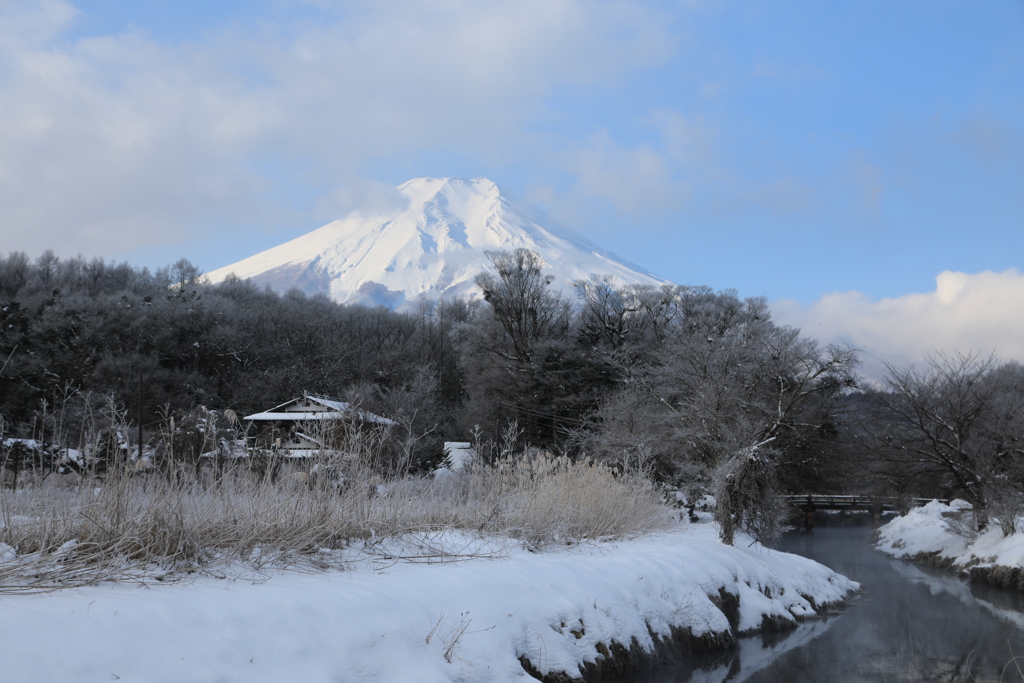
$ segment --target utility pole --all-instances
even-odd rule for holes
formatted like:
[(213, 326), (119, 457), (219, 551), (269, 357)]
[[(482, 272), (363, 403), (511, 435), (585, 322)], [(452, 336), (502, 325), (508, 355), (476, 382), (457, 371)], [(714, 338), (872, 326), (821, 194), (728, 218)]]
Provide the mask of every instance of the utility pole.
[(137, 414), (138, 426), (138, 457), (139, 463), (141, 466), (143, 455), (143, 410), (142, 406), (143, 390), (143, 376), (140, 368), (138, 382), (138, 410)]

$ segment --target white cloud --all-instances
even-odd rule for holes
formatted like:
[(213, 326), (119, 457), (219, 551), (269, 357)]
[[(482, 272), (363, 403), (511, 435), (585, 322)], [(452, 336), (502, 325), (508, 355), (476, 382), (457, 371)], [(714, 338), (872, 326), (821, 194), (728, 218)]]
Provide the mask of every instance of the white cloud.
[[(188, 42), (170, 45), (138, 31), (71, 41), (63, 38), (79, 11), (60, 0), (16, 1), (0, 4), (0, 193), (0, 229), (5, 249), (116, 254), (132, 247), (176, 241), (221, 226), (271, 226), (334, 217), (357, 202), (338, 187), (367, 189), (363, 178), (368, 164), (440, 150), (481, 154), (529, 154), (527, 123), (546, 116), (545, 98), (559, 86), (599, 84), (663, 57), (672, 49), (664, 26), (650, 9), (620, 0), (521, 0), (513, 3), (470, 0), (402, 0), (387, 3), (347, 2), (325, 10), (324, 21), (241, 25)], [(387, 201), (377, 188), (374, 201)]]
[(1007, 162), (1019, 165), (1024, 151), (1024, 142), (1009, 123), (982, 111), (975, 113), (954, 125), (948, 133), (948, 137), (954, 142), (968, 149), (976, 160), (987, 166), (996, 166)]
[(553, 198), (546, 198), (555, 204), (555, 214), (565, 217), (572, 214), (574, 207), (586, 206), (596, 200), (610, 203), (617, 210), (632, 216), (656, 216), (679, 210), (692, 198), (696, 185), (733, 184), (733, 180), (717, 164), (717, 130), (704, 119), (687, 117), (673, 109), (659, 109), (643, 120), (651, 140), (625, 144), (614, 138), (608, 130), (599, 130), (584, 141), (566, 150), (559, 159), (576, 177), (575, 185), (558, 202)]
[(859, 292), (831, 293), (808, 307), (791, 300), (781, 300), (772, 304), (776, 322), (800, 327), (804, 333), (823, 342), (839, 342), (849, 344), (861, 350), (865, 374), (877, 379), (884, 371), (883, 362), (895, 364), (918, 363), (934, 352), (967, 351), (994, 352), (1000, 359), (1024, 361), (1024, 275), (1013, 268), (1002, 272), (986, 271), (972, 274), (945, 270), (937, 276), (935, 291), (872, 301)]
[(665, 154), (646, 142), (629, 148), (618, 143), (604, 130), (591, 137), (586, 146), (578, 149), (571, 167), (579, 179), (574, 191), (584, 197), (598, 197), (611, 202), (619, 209), (633, 214), (660, 211), (680, 202), (690, 193), (685, 185), (673, 181), (671, 166)]
[(851, 187), (859, 190), (859, 200), (856, 205), (863, 212), (872, 216), (878, 216), (885, 190), (882, 178), (882, 172), (879, 167), (870, 163), (863, 159), (861, 154), (855, 154), (848, 173)]
[(718, 131), (702, 118), (687, 118), (677, 111), (671, 110), (661, 110), (654, 116), (654, 121), (660, 128), (668, 156), (676, 162), (689, 165), (695, 170), (706, 172), (716, 164)]

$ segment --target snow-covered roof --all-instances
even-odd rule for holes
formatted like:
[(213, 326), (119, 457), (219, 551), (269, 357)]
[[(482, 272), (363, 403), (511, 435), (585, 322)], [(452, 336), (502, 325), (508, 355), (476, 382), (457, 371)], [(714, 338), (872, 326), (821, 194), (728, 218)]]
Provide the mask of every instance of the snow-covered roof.
[(300, 438), (317, 445), (322, 446), (326, 446), (323, 440), (312, 436), (302, 432), (296, 430), (294, 433), (294, 437)]
[(17, 444), (20, 444), (30, 449), (37, 449), (41, 448), (41, 443), (35, 439), (13, 438), (8, 438), (2, 441), (2, 445), (6, 448), (10, 448)]
[(353, 407), (350, 403), (313, 395), (307, 395), (289, 401), (266, 411), (253, 414), (242, 418), (248, 421), (289, 421), (298, 422), (320, 420), (354, 419), (359, 421), (385, 425), (394, 425), (393, 421), (379, 415)]

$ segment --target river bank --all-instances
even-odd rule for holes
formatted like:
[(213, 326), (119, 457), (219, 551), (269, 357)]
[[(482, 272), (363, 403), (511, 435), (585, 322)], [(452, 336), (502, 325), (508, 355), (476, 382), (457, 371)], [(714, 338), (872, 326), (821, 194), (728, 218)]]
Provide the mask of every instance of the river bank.
[(931, 566), (950, 570), (973, 581), (999, 587), (1024, 591), (1024, 534), (1018, 533), (1006, 536), (995, 523), (990, 524), (987, 530), (979, 534), (971, 531), (969, 517), (970, 504), (956, 499), (947, 505), (934, 500), (923, 507), (913, 509), (880, 528), (878, 532), (877, 548), (892, 557), (911, 560)]
[(965, 581), (951, 572), (896, 559), (876, 550), (870, 517), (865, 525), (835, 524), (810, 533), (795, 531), (784, 535), (777, 548), (811, 558), (860, 583), (861, 589), (836, 615), (799, 624), (794, 630), (739, 637), (735, 647), (712, 655), (698, 656), (648, 672), (621, 678), (614, 683), (810, 683), (861, 683), (871, 681), (978, 683), (1024, 682), (1014, 657), (1024, 651), (1024, 594)]
[(858, 585), (812, 560), (752, 545), (723, 546), (710, 524), (683, 525), (679, 529), (628, 541), (589, 544), (535, 554), (517, 546), (492, 553), (485, 540), (452, 536), (445, 543), (476, 543), (478, 559), (426, 563), (404, 562), (398, 546), (359, 561), (354, 548), (350, 571), (315, 573), (276, 571), (260, 577), (200, 578), (178, 585), (112, 583), (41, 594), (0, 597), (0, 657), (4, 662), (5, 680), (266, 681), (293, 680), (372, 681), (521, 681), (533, 676), (555, 681), (630, 665), (632, 656), (731, 645), (738, 633), (782, 627), (817, 615), (828, 605), (843, 601)]

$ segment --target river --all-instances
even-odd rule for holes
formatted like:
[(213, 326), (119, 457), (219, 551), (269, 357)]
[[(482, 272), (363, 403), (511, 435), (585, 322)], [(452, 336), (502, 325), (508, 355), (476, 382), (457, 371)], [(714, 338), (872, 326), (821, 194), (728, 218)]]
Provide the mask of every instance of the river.
[(870, 527), (819, 527), (811, 534), (795, 533), (785, 536), (778, 548), (814, 559), (861, 583), (862, 590), (843, 611), (825, 619), (806, 622), (785, 634), (743, 637), (734, 651), (661, 668), (627, 679), (635, 683), (668, 683), (728, 681), (777, 682), (856, 682), (869, 681), (916, 682), (920, 681), (967, 682), (1024, 681), (1024, 595), (1012, 591), (972, 585), (948, 573), (892, 559), (872, 549)]

